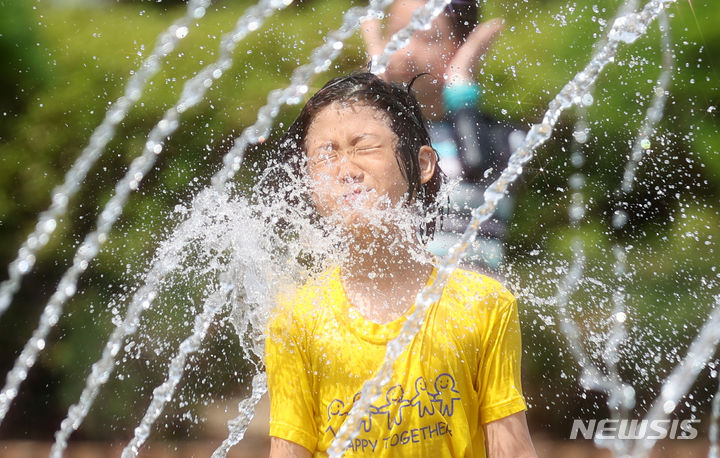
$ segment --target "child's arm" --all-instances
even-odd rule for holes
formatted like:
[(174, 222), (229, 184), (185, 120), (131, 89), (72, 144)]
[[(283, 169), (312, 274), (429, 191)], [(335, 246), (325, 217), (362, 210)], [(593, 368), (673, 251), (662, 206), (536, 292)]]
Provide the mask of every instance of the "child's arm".
[(382, 33), (380, 19), (372, 18), (365, 21), (361, 26), (361, 32), (368, 53), (371, 58), (376, 55), (382, 55), (386, 43)]
[(527, 425), (525, 412), (523, 411), (488, 423), (483, 426), (486, 439), (487, 449), (489, 458), (501, 458), (505, 457), (522, 458), (538, 458), (532, 443)]
[(312, 454), (309, 450), (298, 444), (282, 439), (275, 437), (271, 437), (270, 458), (308, 458), (312, 456)]
[(445, 71), (446, 79), (446, 84), (458, 84), (462, 82), (467, 82), (476, 80), (473, 73), (480, 60), (497, 36), (504, 29), (504, 20), (497, 18), (480, 24), (470, 33), (465, 41), (452, 58)]
[(267, 374), (267, 381), (270, 398), (270, 417), (271, 457), (301, 457), (312, 456), (306, 452), (315, 450), (317, 442), (317, 427), (315, 423), (313, 389), (310, 375), (311, 369), (306, 352), (304, 333), (306, 323), (297, 321), (295, 316), (289, 310), (278, 308), (269, 323), (265, 346), (265, 362)]
[(485, 434), (487, 451), (490, 458), (519, 457), (528, 458), (537, 456), (533, 447), (526, 421), (526, 406), (522, 393), (520, 375), (520, 362), (522, 354), (521, 333), (517, 303), (513, 295), (498, 284), (497, 290), (488, 295), (489, 304), (482, 315), (486, 320), (489, 332), (486, 337), (485, 350), (479, 375), (478, 385), (485, 387), (483, 391), (480, 412), (481, 423)]

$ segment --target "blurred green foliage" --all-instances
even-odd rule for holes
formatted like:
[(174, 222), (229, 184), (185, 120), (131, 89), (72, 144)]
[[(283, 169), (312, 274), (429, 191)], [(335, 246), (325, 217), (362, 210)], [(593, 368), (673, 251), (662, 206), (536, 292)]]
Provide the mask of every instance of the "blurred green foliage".
[[(629, 146), (644, 118), (661, 61), (657, 25), (636, 43), (624, 47), (599, 80), (587, 115), (592, 137), (584, 146), (588, 214), (579, 230), (569, 228), (567, 215), (570, 141), (575, 112), (564, 115), (553, 140), (541, 149), (515, 188), (516, 210), (508, 243), (512, 260), (505, 274), (524, 303), (525, 383), (533, 423), (565, 435), (573, 416), (603, 413), (602, 396), (583, 394), (576, 383), (577, 369), (556, 326), (551, 304), (545, 310), (535, 298), (552, 298), (571, 255), (568, 241), (577, 235), (584, 240), (588, 259), (587, 276), (604, 287), (579, 290), (570, 306), (596, 356), (602, 345), (597, 336), (610, 315), (612, 292), (620, 284), (612, 271), (611, 248), (615, 241), (629, 247), (629, 330), (637, 346), (624, 348), (621, 372), (636, 381), (641, 408), (654, 398), (659, 382), (674, 366), (708, 313), (713, 294), (717, 294), (720, 178), (719, 68), (713, 58), (720, 54), (720, 4), (707, 0), (677, 3), (670, 19), (676, 64), (667, 109), (628, 204), (630, 223), (622, 233), (612, 231), (610, 221)], [(111, 320), (125, 308), (112, 300), (135, 287), (156, 246), (174, 225), (173, 208), (204, 187), (241, 130), (253, 123), (270, 90), (286, 85), (290, 74), (340, 21), (349, 1), (329, 0), (288, 7), (238, 46), (232, 70), (216, 83), (202, 103), (183, 114), (181, 125), (128, 205), (107, 244), (81, 282), (80, 294), (71, 302), (0, 431), (0, 437), (49, 437), (79, 392), (112, 327)], [(185, 11), (181, 5), (144, 2), (101, 3), (102, 7), (64, 8), (43, 4), (0, 0), (0, 59), (4, 65), (0, 111), (0, 265), (7, 265), (49, 202), (52, 188), (58, 185), (113, 101), (121, 95), (130, 74), (153, 49), (156, 36)], [(5, 374), (37, 323), (38, 316), (77, 247), (131, 161), (142, 150), (147, 133), (179, 96), (184, 82), (216, 57), (219, 38), (251, 2), (227, 2), (212, 7), (154, 78), (91, 173), (7, 313), (0, 320), (0, 371)], [(486, 4), (485, 16), (505, 16), (508, 28), (486, 57), (479, 78), (485, 87), (483, 109), (497, 117), (526, 126), (540, 119), (549, 101), (586, 62), (620, 2), (512, 2), (503, 0)], [(152, 387), (162, 381), (171, 352), (159, 346), (121, 369), (122, 377), (107, 385), (77, 437), (85, 438), (127, 437), (146, 407)], [(244, 392), (244, 361), (230, 326), (217, 326), (176, 401), (169, 409), (185, 419), (163, 427), (162, 434), (204, 433), (193, 421), (199, 411), (191, 391), (222, 399)], [(147, 321), (157, 327), (169, 349), (187, 333), (194, 285), (186, 285)], [(332, 75), (363, 69), (366, 58), (357, 35), (348, 42)], [(713, 382), (704, 374), (694, 388), (701, 412), (706, 411)], [(299, 111), (297, 105), (281, 111), (277, 124), (287, 126)], [(245, 163), (261, 166), (265, 159), (262, 148), (252, 148)], [(241, 171), (238, 182), (251, 183), (254, 172), (252, 166)], [(667, 357), (648, 363), (647, 355), (664, 348)], [(315, 79), (311, 93), (332, 74)]]
[[(40, 32), (30, 5), (25, 2), (15, 2), (7, 0), (0, 2), (3, 14), (0, 18), (0, 29), (2, 36), (0, 43), (0, 54), (3, 58), (4, 70), (0, 75), (0, 86), (4, 89), (0, 94), (0, 111), (6, 118), (8, 113), (18, 114), (22, 113), (36, 91), (41, 90), (43, 83), (49, 75), (49, 64), (39, 41)], [(4, 122), (0, 128), (0, 138), (5, 139), (10, 130), (11, 122)]]

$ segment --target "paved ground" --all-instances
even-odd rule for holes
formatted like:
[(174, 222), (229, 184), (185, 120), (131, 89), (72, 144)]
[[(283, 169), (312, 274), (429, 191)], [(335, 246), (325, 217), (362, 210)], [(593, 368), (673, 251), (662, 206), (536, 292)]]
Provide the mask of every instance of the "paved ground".
[[(154, 443), (144, 448), (140, 456), (146, 458), (175, 458), (210, 457), (218, 442), (189, 442), (187, 443)], [(540, 458), (610, 458), (610, 454), (606, 451), (594, 449), (591, 444), (568, 443), (570, 442), (536, 440), (535, 444)], [(69, 458), (96, 458), (100, 457), (119, 458), (125, 443), (83, 443), (71, 445), (65, 456)], [(27, 442), (0, 442), (0, 458), (47, 458), (51, 443)], [(665, 444), (663, 448), (656, 448), (651, 458), (706, 458), (708, 449), (707, 443), (693, 442), (689, 444)], [(228, 457), (233, 458), (267, 457), (269, 449), (269, 441), (249, 437), (232, 450)]]
[[(209, 457), (227, 433), (226, 420), (232, 416), (232, 412), (216, 411), (209, 411), (205, 413), (209, 420), (208, 428), (219, 439), (212, 441), (178, 442), (173, 443), (161, 442), (148, 444), (141, 452), (140, 458), (174, 458)], [(263, 399), (258, 407), (256, 416), (249, 426), (245, 439), (230, 452), (228, 458), (244, 458), (267, 457), (269, 451), (268, 426), (269, 408), (267, 399)], [(534, 435), (533, 440), (540, 458), (611, 458), (610, 452), (595, 449), (590, 442), (548, 440), (539, 435)], [(651, 458), (707, 458), (709, 444), (705, 441), (675, 441), (664, 441), (654, 450)], [(73, 443), (65, 454), (65, 458), (119, 458), (125, 442), (105, 443), (88, 442), (86, 443)], [(0, 441), (0, 458), (43, 458), (48, 456), (51, 443), (24, 441)]]

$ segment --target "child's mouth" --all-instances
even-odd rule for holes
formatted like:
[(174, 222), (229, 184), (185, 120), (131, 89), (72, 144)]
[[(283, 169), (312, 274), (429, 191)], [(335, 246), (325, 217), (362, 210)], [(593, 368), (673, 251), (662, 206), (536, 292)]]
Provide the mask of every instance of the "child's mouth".
[(367, 195), (368, 190), (359, 188), (357, 188), (343, 195), (343, 199), (347, 201), (354, 201), (358, 200), (364, 196)]

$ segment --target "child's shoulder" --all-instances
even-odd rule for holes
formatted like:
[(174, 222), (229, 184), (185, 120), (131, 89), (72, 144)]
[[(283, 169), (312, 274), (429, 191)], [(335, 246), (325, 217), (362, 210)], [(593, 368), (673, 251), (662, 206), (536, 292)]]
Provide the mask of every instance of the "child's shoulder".
[(456, 268), (453, 272), (448, 282), (451, 287), (482, 292), (489, 294), (503, 294), (512, 296), (509, 290), (497, 280), (485, 274), (475, 271), (460, 268)]
[(300, 285), (289, 286), (277, 299), (277, 311), (298, 318), (313, 316), (319, 311), (323, 309), (323, 305), (328, 303), (337, 289), (339, 280), (338, 269), (334, 267), (326, 270), (312, 277)]
[(484, 304), (500, 306), (506, 304), (515, 304), (515, 298), (511, 292), (502, 284), (497, 280), (484, 274), (474, 271), (459, 268), (454, 270), (448, 281), (448, 293), (453, 297), (464, 303)]

